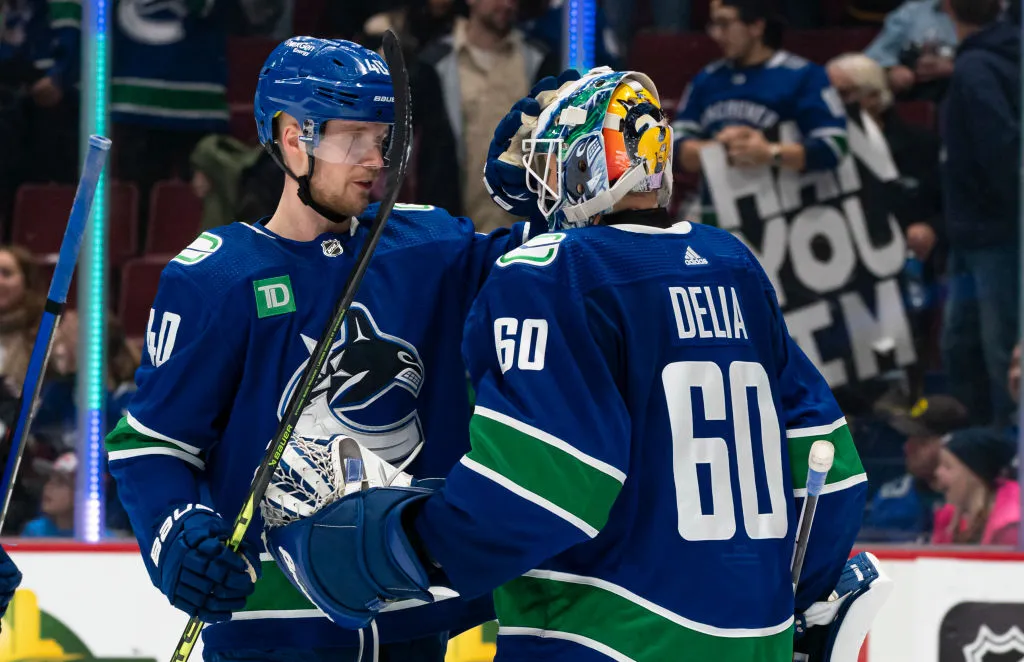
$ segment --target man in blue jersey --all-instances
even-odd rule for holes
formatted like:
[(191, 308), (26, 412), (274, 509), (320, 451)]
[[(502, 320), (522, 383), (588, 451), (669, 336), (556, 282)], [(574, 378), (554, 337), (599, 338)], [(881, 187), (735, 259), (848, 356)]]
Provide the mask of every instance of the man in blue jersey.
[[(652, 80), (644, 74), (597, 69), (560, 91), (541, 113), (524, 148), (525, 177), (551, 230), (498, 259), (467, 320), (463, 350), (478, 397), (470, 427), (472, 446), (436, 493), (407, 487), (355, 491), (302, 520), (267, 530), (269, 552), (293, 568), (291, 579), (334, 619), (356, 625), (400, 596), (425, 598), (431, 580), (444, 582), (465, 597), (493, 593), (500, 626), (497, 659), (579, 661), (606, 659), (646, 661), (689, 660), (792, 662), (794, 616), (831, 593), (847, 560), (863, 509), (866, 479), (845, 420), (823, 379), (789, 336), (769, 279), (742, 242), (717, 228), (672, 220), (666, 210), (670, 196), (671, 134)], [(836, 455), (811, 536), (802, 578), (794, 598), (790, 568), (811, 443), (820, 438), (832, 441)], [(331, 567), (360, 567), (364, 572), (330, 577)], [(296, 482), (281, 475), (281, 490)]]
[[(206, 660), (389, 660), (441, 662), (448, 631), (491, 618), (489, 598), (476, 605), (450, 599), (424, 608), (396, 608), (362, 631), (340, 629), (293, 587), (268, 555), (260, 555), (260, 522), (253, 523), (238, 555), (222, 544), (316, 342), (326, 326), (378, 209), (368, 205), (371, 185), (387, 162), (387, 144), (394, 116), (392, 84), (386, 63), (377, 54), (349, 42), (298, 37), (279, 45), (262, 69), (254, 101), (260, 139), (288, 177), (275, 215), (251, 225), (237, 223), (205, 233), (174, 258), (163, 272), (147, 330), (147, 349), (136, 377), (138, 391), (117, 428), (106, 438), (111, 470), (138, 539), (152, 580), (176, 607), (211, 624), (203, 633)], [(409, 461), (426, 439), (426, 444), (408, 469), (419, 476), (444, 476), (468, 448), (469, 405), (460, 347), (463, 325), (473, 298), (497, 258), (523, 242), (523, 225), (489, 235), (476, 235), (471, 221), (428, 206), (396, 205), (321, 377), (295, 431), (304, 438), (352, 437), (390, 463)]]
[[(742, 167), (777, 166), (800, 172), (833, 169), (848, 152), (845, 109), (822, 67), (781, 49), (782, 25), (775, 16), (770, 0), (712, 0), (709, 33), (722, 49), (724, 59), (711, 63), (692, 81), (679, 104), (674, 123), (676, 157), (688, 172), (701, 172), (701, 149), (716, 141), (726, 147), (732, 165)], [(713, 221), (714, 211), (705, 186), (702, 195), (703, 210), (706, 220)], [(795, 126), (787, 132), (783, 128), (787, 123)]]

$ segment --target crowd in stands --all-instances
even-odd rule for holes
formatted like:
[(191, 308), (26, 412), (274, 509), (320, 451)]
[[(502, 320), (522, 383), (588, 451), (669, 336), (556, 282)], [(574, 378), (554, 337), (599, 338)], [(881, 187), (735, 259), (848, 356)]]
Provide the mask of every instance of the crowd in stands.
[[(831, 170), (851, 157), (846, 118), (876, 125), (899, 172), (887, 201), (905, 242), (907, 262), (899, 281), (910, 315), (916, 359), (841, 393), (873, 487), (862, 534), (867, 541), (1015, 544), (1021, 515), (1016, 473), (1019, 336), (1020, 1), (992, 0), (602, 0), (595, 29), (597, 64), (641, 70), (652, 76), (673, 119), (676, 142), (673, 214), (716, 223), (702, 155), (707, 145), (721, 145), (730, 166), (805, 173)], [(516, 220), (491, 202), (480, 176), (494, 125), (538, 79), (560, 71), (565, 0), (169, 0), (116, 0), (113, 9), (110, 264), (112, 321), (108, 329), (108, 426), (114, 426), (130, 397), (160, 268), (201, 231), (237, 220), (253, 222), (272, 213), (283, 184), (283, 174), (256, 142), (251, 99), (261, 64), (280, 39), (296, 34), (346, 38), (376, 49), (388, 28), (401, 34), (412, 79), (414, 126), (413, 162), (401, 200), (438, 206), (471, 218), (484, 233)], [(74, 0), (0, 0), (0, 240), (0, 411), (0, 426), (13, 425), (20, 385), (75, 182), (78, 152), (80, 1)], [(29, 449), (4, 534), (71, 536), (75, 470), (77, 317), (70, 311), (58, 331)], [(763, 124), (716, 121), (716, 105), (751, 101), (780, 111)], [(114, 494), (108, 497), (108, 528), (113, 535), (128, 528)], [(795, 122), (799, 137), (779, 134), (777, 123)]]

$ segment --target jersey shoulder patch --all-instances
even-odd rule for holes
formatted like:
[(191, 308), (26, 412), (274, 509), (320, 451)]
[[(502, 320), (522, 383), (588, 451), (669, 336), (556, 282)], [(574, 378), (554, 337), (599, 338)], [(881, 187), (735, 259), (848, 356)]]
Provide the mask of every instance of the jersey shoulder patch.
[(234, 223), (203, 232), (169, 261), (164, 270), (164, 281), (171, 274), (197, 285), (206, 299), (212, 301), (224, 298), (235, 285), (245, 281), (250, 272), (271, 260), (275, 259), (270, 236), (263, 236), (260, 230), (244, 223)]
[(191, 266), (199, 263), (208, 258), (218, 251), (224, 244), (223, 238), (212, 232), (204, 231), (185, 248), (174, 257), (171, 261), (187, 266)]
[(552, 232), (536, 236), (517, 248), (498, 258), (497, 267), (506, 268), (516, 264), (534, 267), (545, 267), (553, 263), (557, 258), (562, 244), (567, 237), (565, 232)]

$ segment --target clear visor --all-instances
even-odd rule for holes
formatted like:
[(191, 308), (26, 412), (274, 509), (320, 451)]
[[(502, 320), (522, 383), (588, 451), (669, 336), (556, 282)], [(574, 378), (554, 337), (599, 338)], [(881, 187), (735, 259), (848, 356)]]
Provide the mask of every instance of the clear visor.
[(545, 217), (549, 217), (561, 206), (563, 195), (563, 174), (561, 152), (562, 139), (524, 139), (523, 144), (523, 161), (526, 171), (526, 181), (528, 189), (538, 196), (538, 208)]
[(392, 130), (392, 124), (361, 122), (356, 125), (337, 128), (328, 123), (321, 131), (319, 141), (313, 150), (313, 157), (329, 163), (355, 165), (370, 167), (387, 167), (390, 161), (389, 149)]

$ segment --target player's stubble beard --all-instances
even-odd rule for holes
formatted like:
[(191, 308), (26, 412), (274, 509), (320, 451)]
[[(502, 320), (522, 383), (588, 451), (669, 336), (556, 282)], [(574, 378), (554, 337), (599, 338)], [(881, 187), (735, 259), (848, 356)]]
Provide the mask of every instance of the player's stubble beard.
[(347, 218), (359, 216), (370, 203), (370, 190), (359, 186), (356, 182), (364, 180), (374, 181), (381, 169), (362, 166), (351, 166), (346, 173), (331, 173), (325, 168), (315, 170), (311, 183), (311, 191), (314, 201), (332, 211)]

